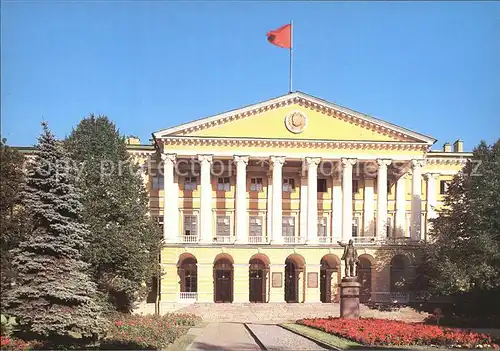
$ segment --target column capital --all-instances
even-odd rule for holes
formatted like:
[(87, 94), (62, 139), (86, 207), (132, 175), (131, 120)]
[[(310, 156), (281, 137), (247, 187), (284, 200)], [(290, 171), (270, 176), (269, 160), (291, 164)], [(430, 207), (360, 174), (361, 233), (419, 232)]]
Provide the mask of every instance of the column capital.
[(305, 157), (305, 163), (308, 167), (308, 168), (316, 166), (318, 166), (321, 161), (321, 158), (319, 157)]
[(241, 164), (248, 165), (249, 160), (249, 156), (244, 156), (234, 155), (233, 157), (234, 163), (235, 161), (238, 165)]
[(281, 166), (285, 163), (286, 157), (284, 156), (272, 156), (271, 155), (270, 160), (273, 166), (275, 165), (279, 165)]
[(425, 160), (420, 159), (414, 159), (412, 160), (411, 161), (411, 165), (412, 169), (414, 169), (422, 167), (425, 165)]
[(376, 161), (380, 169), (380, 167), (385, 167), (389, 166), (392, 162), (392, 160), (390, 159), (377, 159)]
[(424, 176), (425, 176), (427, 180), (437, 180), (439, 178), (440, 174), (438, 173), (425, 173)]
[(350, 167), (354, 166), (356, 164), (357, 160), (356, 158), (341, 158), (341, 163), (343, 168)]
[(198, 156), (197, 154), (198, 161), (202, 162), (200, 163), (206, 162), (210, 164), (213, 162), (213, 155), (207, 155), (199, 154)]
[(176, 154), (161, 154), (161, 159), (166, 162), (175, 163), (176, 161)]

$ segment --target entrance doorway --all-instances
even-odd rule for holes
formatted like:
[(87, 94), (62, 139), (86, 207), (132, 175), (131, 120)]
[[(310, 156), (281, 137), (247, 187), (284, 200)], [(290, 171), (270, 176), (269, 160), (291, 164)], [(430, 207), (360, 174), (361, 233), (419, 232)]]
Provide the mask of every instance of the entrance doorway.
[(339, 265), (340, 261), (337, 256), (333, 255), (326, 255), (320, 261), (321, 265), (320, 270), (320, 301), (324, 303), (329, 303), (339, 301), (338, 291), (339, 281)]
[(361, 285), (360, 292), (360, 302), (368, 302), (371, 298), (371, 284), (372, 286), (371, 277), (371, 262), (368, 258), (364, 256), (359, 256), (359, 262), (357, 270), (358, 274), (358, 280)]
[(233, 264), (229, 259), (225, 258), (221, 258), (215, 261), (214, 268), (214, 281), (215, 279), (214, 300), (216, 302), (225, 303), (229, 303), (233, 301)]
[(300, 288), (301, 283), (300, 278), (301, 274), (304, 270), (305, 263), (302, 257), (296, 254), (289, 256), (285, 261), (285, 301), (289, 303), (296, 303), (300, 301), (302, 297), (300, 294), (301, 289)]
[(266, 302), (265, 296), (266, 296), (265, 290), (266, 286), (266, 280), (267, 268), (265, 264), (261, 259), (256, 258), (250, 260), (249, 273), (249, 301), (252, 302), (261, 303)]

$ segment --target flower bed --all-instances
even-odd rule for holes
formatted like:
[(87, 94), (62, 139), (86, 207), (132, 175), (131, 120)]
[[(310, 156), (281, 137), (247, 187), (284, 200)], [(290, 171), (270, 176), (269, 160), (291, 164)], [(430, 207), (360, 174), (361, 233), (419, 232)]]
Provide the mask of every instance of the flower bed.
[(167, 314), (163, 316), (145, 315), (130, 315), (122, 314), (111, 317), (111, 327), (101, 345), (100, 349), (162, 349), (186, 333), (190, 328), (200, 321), (200, 317), (192, 314)]
[(390, 345), (399, 346), (424, 345), (434, 345), (452, 347), (468, 347), (466, 348), (486, 347), (499, 348), (488, 335), (469, 332), (457, 329), (434, 326), (417, 323), (408, 323), (400, 321), (366, 318), (356, 320), (336, 318), (331, 317), (327, 319), (305, 319), (297, 321), (297, 323), (324, 331), (328, 333), (352, 340), (365, 345), (372, 346)]

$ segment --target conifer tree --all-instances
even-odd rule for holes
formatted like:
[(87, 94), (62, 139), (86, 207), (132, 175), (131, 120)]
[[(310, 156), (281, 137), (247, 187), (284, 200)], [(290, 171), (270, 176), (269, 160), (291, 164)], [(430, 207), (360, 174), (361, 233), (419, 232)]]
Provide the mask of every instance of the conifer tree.
[(107, 117), (90, 115), (82, 120), (66, 140), (66, 146), (73, 160), (78, 163), (80, 170), (79, 183), (83, 193), (84, 219), (91, 232), (91, 244), (86, 251), (85, 260), (91, 263), (93, 280), (98, 284), (99, 290), (107, 295), (107, 300), (115, 309), (125, 312), (132, 310), (136, 301), (146, 294), (145, 283), (150, 282), (158, 267), (158, 257), (161, 235), (158, 227), (148, 216), (148, 197), (141, 177), (138, 172), (139, 167), (128, 153), (125, 141), (115, 126)]
[(101, 317), (99, 305), (95, 303), (96, 287), (87, 274), (88, 266), (80, 259), (89, 233), (81, 219), (82, 207), (78, 190), (75, 186), (75, 176), (62, 146), (49, 130), (46, 123), (42, 123), (43, 130), (36, 148), (35, 159), (28, 166), (28, 171), (22, 197), (30, 218), (31, 229), (26, 238), (13, 252), (14, 256), (12, 264), (17, 273), (14, 287), (7, 296), (5, 303), (8, 313), (16, 317), (20, 333), (43, 340), (48, 340), (55, 343), (78, 339), (82, 341), (95, 338), (103, 332), (104, 323)]
[(25, 210), (21, 203), (19, 194), (24, 181), (23, 167), (24, 161), (23, 155), (15, 149), (8, 146), (6, 139), (0, 140), (0, 246), (0, 268), (1, 284), (0, 288), (2, 298), (10, 290), (12, 281), (13, 273), (11, 265), (12, 256), (10, 250), (16, 248), (25, 235), (26, 222)]

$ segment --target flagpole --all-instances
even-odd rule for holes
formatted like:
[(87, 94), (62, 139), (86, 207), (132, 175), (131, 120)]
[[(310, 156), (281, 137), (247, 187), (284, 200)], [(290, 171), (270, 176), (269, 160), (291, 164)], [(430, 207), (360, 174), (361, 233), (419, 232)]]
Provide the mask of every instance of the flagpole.
[(290, 75), (289, 88), (289, 92), (292, 93), (293, 91), (293, 84), (292, 86), (293, 80), (292, 81), (293, 73), (293, 20), (291, 20), (290, 23)]

